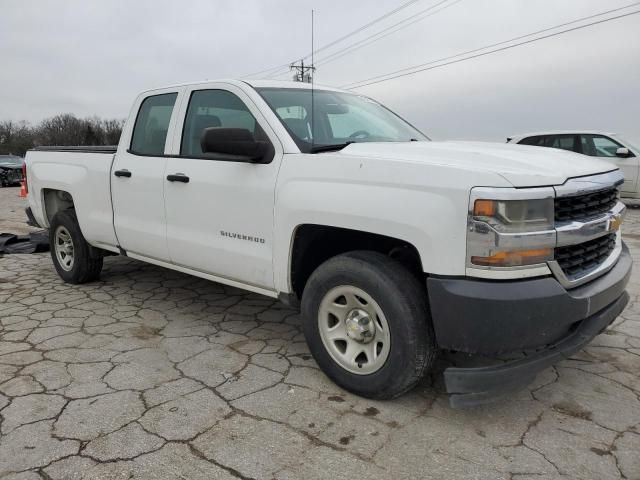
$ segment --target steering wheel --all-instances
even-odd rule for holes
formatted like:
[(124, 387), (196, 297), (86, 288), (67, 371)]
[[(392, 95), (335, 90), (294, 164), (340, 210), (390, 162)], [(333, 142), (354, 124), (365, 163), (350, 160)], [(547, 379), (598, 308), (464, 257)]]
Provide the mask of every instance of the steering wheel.
[(363, 138), (363, 139), (366, 138), (370, 137), (371, 135), (368, 131), (362, 130), (358, 130), (350, 135), (349, 137), (350, 139)]

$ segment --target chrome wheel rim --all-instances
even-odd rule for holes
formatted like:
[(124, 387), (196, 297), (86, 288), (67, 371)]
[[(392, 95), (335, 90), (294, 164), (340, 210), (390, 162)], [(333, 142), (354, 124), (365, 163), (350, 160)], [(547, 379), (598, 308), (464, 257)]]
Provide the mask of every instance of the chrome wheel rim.
[(382, 310), (375, 300), (363, 290), (353, 286), (345, 285), (335, 287), (328, 292), (320, 303), (318, 315), (318, 325), (321, 338), (325, 348), (334, 361), (347, 371), (360, 375), (365, 375), (374, 373), (383, 367), (389, 355), (391, 338), (388, 323)]
[(74, 245), (69, 231), (63, 226), (58, 226), (54, 235), (54, 247), (57, 260), (61, 268), (66, 271), (71, 271), (74, 264)]

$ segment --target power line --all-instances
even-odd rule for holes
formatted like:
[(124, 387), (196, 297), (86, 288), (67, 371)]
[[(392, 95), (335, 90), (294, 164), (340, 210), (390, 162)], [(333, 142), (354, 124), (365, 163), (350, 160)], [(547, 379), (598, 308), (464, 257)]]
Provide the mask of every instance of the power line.
[[(272, 79), (276, 77), (281, 76), (290, 72), (291, 68), (290, 68), (292, 64), (286, 64), (286, 69), (280, 68), (279, 70), (275, 71), (272, 73), (262, 77), (260, 78), (264, 79)], [(302, 62), (306, 56), (299, 60)]]
[[(335, 40), (315, 50), (315, 54), (323, 51), (353, 36), (398, 12), (408, 7), (421, 0), (410, 0), (391, 10), (380, 16)], [(252, 76), (267, 72), (272, 72), (265, 78), (270, 78), (284, 74), (283, 68), (288, 66), (291, 64), (285, 64), (258, 72), (248, 76)], [(300, 59), (305, 60), (310, 58), (314, 52), (311, 52)]]
[[(345, 85), (341, 88), (352, 89), (359, 88), (406, 76), (407, 76), (441, 67), (484, 56), (556, 36), (633, 15), (640, 13), (640, 10), (624, 14), (593, 22), (521, 42), (503, 47), (469, 56), (464, 56), (478, 51), (483, 50), (507, 43), (543, 32), (559, 28), (574, 23), (605, 14), (610, 12), (605, 12), (588, 17), (552, 27), (495, 44), (468, 51), (422, 64), (410, 67), (386, 74), (373, 77)], [(466, 57), (444, 63), (438, 63), (451, 59), (462, 56)], [(639, 4), (639, 1), (633, 4), (612, 11), (624, 9)]]
[(433, 12), (432, 10), (451, 0), (445, 0), (439, 2), (420, 12), (413, 17), (406, 18), (400, 21), (349, 46), (330, 54), (318, 61), (320, 66), (333, 61), (390, 35), (411, 25), (434, 15), (460, 2), (462, 0), (456, 0)]
[[(621, 7), (602, 12), (584, 17), (540, 30), (524, 35), (519, 36), (514, 38), (489, 45), (464, 52), (431, 61), (420, 65), (409, 67), (385, 74), (369, 78), (363, 81), (375, 80), (399, 73), (412, 70), (416, 68), (434, 64), (461, 56), (466, 55), (513, 42), (525, 38), (543, 33), (587, 20), (626, 9), (640, 4), (640, 2), (634, 2), (634, 3)], [(352, 83), (346, 85), (349, 86), (357, 84), (362, 82), (352, 82)]]
[(640, 2), (636, 2), (625, 6), (584, 17), (578, 19), (534, 32), (496, 43), (442, 58), (418, 65), (394, 71), (387, 74), (380, 75), (360, 81), (348, 84), (344, 87), (348, 87), (372, 80), (380, 79), (388, 76), (441, 62), (461, 56), (470, 54), (509, 43), (525, 38), (559, 28), (611, 13), (629, 8), (640, 4)]
[[(421, 0), (410, 0), (396, 8), (371, 21), (366, 24), (339, 38), (319, 48), (315, 52), (316, 54), (329, 48), (366, 29), (396, 13)], [(306, 59), (310, 57), (311, 53), (302, 58)]]
[(249, 74), (247, 74), (240, 77), (243, 78), (247, 78), (252, 77), (263, 74), (266, 74), (273, 71), (280, 70), (284, 67), (288, 67), (291, 65), (288, 63), (286, 64), (279, 65), (277, 66), (262, 70)]

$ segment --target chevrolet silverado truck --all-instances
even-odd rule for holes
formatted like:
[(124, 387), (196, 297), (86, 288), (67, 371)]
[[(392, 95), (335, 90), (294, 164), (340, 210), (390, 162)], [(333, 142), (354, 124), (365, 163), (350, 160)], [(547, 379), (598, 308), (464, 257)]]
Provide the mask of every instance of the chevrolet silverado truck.
[(304, 335), (319, 367), (340, 386), (363, 397), (389, 399), (407, 392), (430, 370), (439, 351), (456, 351), (484, 358), (508, 355), (512, 359), (481, 366), (448, 367), (442, 374), (453, 406), (468, 406), (488, 402), (531, 382), (539, 371), (581, 349), (620, 314), (630, 298), (625, 290), (633, 264), (620, 230), (625, 208), (618, 198), (623, 174), (609, 163), (564, 151), (506, 144), (435, 142), (373, 99), (346, 91), (297, 83), (231, 80), (180, 85), (143, 92), (135, 101), (117, 147), (40, 147), (26, 154), (29, 221), (49, 230), (53, 264), (64, 281), (77, 284), (99, 279), (104, 256), (117, 254), (272, 297), (300, 308)]

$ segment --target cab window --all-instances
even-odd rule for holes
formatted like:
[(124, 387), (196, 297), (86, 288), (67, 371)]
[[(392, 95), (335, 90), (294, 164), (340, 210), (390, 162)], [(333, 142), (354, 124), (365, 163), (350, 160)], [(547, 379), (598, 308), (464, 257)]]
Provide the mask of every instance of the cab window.
[(248, 130), (255, 135), (260, 133), (259, 128), (255, 119), (245, 104), (233, 93), (223, 90), (199, 90), (192, 93), (186, 114), (180, 152), (182, 156), (207, 157), (212, 155), (203, 153), (200, 143), (200, 139), (204, 129), (212, 127), (231, 128), (240, 128)]
[(164, 94), (147, 97), (141, 104), (136, 120), (133, 131), (130, 149), (132, 153), (146, 155), (160, 155), (164, 154), (165, 144), (170, 121), (177, 96), (177, 93)]
[(518, 143), (520, 144), (534, 146), (544, 146), (545, 137), (543, 136), (531, 136), (533, 137), (528, 137), (523, 139)]
[(575, 135), (552, 135), (546, 137), (545, 146), (548, 147), (560, 149), (577, 152), (581, 152), (578, 148), (576, 140), (577, 136)]

